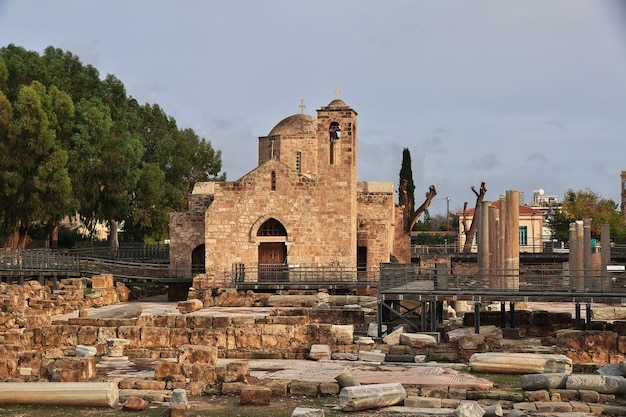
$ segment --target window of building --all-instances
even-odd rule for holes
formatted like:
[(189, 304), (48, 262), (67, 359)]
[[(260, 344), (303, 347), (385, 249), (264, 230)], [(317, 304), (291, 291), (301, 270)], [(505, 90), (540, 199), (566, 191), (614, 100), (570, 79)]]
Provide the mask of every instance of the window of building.
[(301, 164), (302, 160), (302, 155), (300, 151), (297, 151), (296, 153), (296, 157), (295, 166), (297, 171), (300, 172), (301, 172), (302, 169)]
[(273, 218), (270, 218), (262, 224), (257, 233), (257, 236), (288, 236), (285, 227), (277, 220)]
[(528, 230), (527, 226), (520, 226), (519, 229), (519, 245), (522, 246), (527, 246), (528, 244)]
[(272, 171), (271, 174), (271, 190), (274, 191), (276, 190), (276, 175), (275, 171)]
[(331, 122), (329, 130), (330, 146), (330, 164), (333, 165), (335, 164), (336, 155), (335, 154), (335, 142), (340, 139), (340, 135), (341, 129), (339, 123), (335, 122)]

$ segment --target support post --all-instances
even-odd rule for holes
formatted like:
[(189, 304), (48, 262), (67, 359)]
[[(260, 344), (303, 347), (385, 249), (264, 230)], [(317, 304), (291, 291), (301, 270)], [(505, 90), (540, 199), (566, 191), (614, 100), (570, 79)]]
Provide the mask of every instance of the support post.
[(382, 319), (383, 311), (383, 302), (379, 295), (379, 297), (377, 300), (377, 324), (378, 338), (382, 338), (382, 327), (383, 317)]
[(421, 317), (420, 315), (421, 323), (421, 328), (420, 326), (421, 331), (426, 331), (427, 327), (427, 301), (422, 300), (421, 303)]
[(474, 305), (474, 326), (475, 334), (479, 334), (480, 332), (480, 311), (481, 303), (477, 301)]
[(432, 332), (436, 331), (437, 325), (437, 302), (435, 301), (431, 301), (430, 304), (430, 331)]
[(500, 302), (500, 328), (504, 329), (506, 326), (506, 317), (505, 302)]
[(575, 329), (577, 330), (581, 330), (583, 329), (581, 315), (581, 306), (579, 302), (575, 302)]
[(590, 330), (592, 328), (591, 317), (591, 305), (592, 304), (588, 303), (586, 305), (586, 330)]
[(510, 327), (513, 328), (511, 329), (516, 328), (515, 317), (515, 302), (510, 302)]

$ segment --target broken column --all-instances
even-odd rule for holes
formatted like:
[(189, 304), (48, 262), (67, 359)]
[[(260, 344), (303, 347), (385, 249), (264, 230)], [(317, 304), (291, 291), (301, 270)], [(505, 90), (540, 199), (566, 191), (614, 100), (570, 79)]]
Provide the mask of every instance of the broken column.
[(559, 354), (512, 353), (500, 352), (489, 352), (487, 353), (476, 353), (471, 356), (469, 361), (469, 365), (472, 371), (479, 372), (505, 373), (514, 374), (549, 373), (571, 373), (573, 368), (573, 361), (565, 355)]
[(519, 291), (519, 191), (515, 190), (506, 190), (506, 210), (505, 223), (504, 252), (504, 268), (505, 276), (504, 288), (510, 290)]
[(5, 404), (59, 405), (103, 407), (116, 407), (119, 400), (119, 392), (117, 383), (111, 382), (29, 382), (25, 383), (17, 382), (0, 383), (0, 403)]
[(106, 340), (107, 346), (107, 355), (102, 357), (100, 361), (97, 366), (100, 367), (120, 367), (130, 365), (129, 357), (124, 355), (124, 350), (126, 346), (130, 344), (130, 340), (121, 338), (112, 338)]
[(404, 401), (407, 395), (401, 383), (388, 383), (386, 384), (380, 384), (366, 385), (346, 387), (342, 389), (339, 395), (339, 400), (340, 406), (343, 411), (357, 411), (369, 409), (385, 407), (395, 405)]

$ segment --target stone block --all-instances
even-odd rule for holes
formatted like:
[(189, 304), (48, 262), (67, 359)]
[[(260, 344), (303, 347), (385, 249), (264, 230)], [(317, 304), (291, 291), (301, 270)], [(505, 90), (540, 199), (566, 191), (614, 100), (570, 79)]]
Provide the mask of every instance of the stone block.
[(482, 407), (476, 402), (466, 402), (459, 405), (454, 411), (454, 416), (459, 417), (482, 417), (485, 413)]
[(590, 403), (595, 403), (599, 402), (600, 394), (596, 391), (590, 390), (586, 390), (580, 389), (582, 390), (578, 390), (579, 400), (583, 402)]
[(300, 407), (296, 407), (293, 411), (291, 415), (291, 417), (324, 417), (324, 410), (320, 409), (316, 409)]
[(103, 274), (101, 275), (96, 275), (92, 276), (91, 280), (93, 289), (101, 289), (114, 288), (114, 278), (112, 274)]
[(226, 373), (224, 377), (224, 382), (247, 382), (247, 378), (249, 375), (249, 367), (248, 362), (232, 362), (226, 365)]
[(335, 395), (339, 394), (340, 390), (340, 387), (338, 383), (334, 382), (321, 382), (319, 385), (319, 393), (322, 395)]
[(241, 388), (240, 395), (240, 401), (242, 405), (251, 405), (260, 406), (269, 405), (271, 400), (271, 394), (272, 392), (270, 388), (263, 386), (253, 385), (249, 385)]
[(118, 328), (118, 332), (117, 333), (119, 338), (127, 339), (130, 341), (129, 348), (137, 348), (141, 346), (141, 327), (137, 326), (123, 326)]
[(575, 401), (579, 400), (580, 396), (579, 392), (580, 391), (576, 390), (575, 390), (553, 389), (555, 390), (550, 390), (551, 397), (553, 401), (557, 401), (554, 398), (557, 393), (559, 397), (559, 401)]
[(401, 344), (415, 348), (420, 348), (432, 346), (437, 346), (437, 339), (431, 335), (420, 333), (403, 333), (400, 337), (400, 342)]
[(423, 408), (441, 408), (442, 406), (441, 402), (441, 398), (422, 397), (416, 396), (408, 396), (404, 401), (404, 406), (408, 407)]
[(423, 386), (420, 390), (420, 395), (424, 397), (439, 398), (447, 398), (449, 393), (448, 386)]
[(538, 390), (536, 391), (529, 391), (525, 392), (524, 396), (524, 400), (528, 402), (549, 402), (550, 400), (550, 395), (548, 391), (546, 390)]
[(160, 349), (170, 346), (170, 334), (169, 329), (165, 328), (157, 327), (142, 327), (141, 332), (140, 343), (143, 348), (153, 349), (157, 348)]
[(359, 360), (362, 361), (373, 362), (377, 362), (381, 363), (385, 361), (385, 358), (386, 354), (379, 351), (360, 351), (359, 354)]
[(204, 307), (202, 301), (198, 299), (191, 299), (187, 300), (178, 302), (177, 307), (178, 311), (183, 314), (186, 314), (200, 310)]
[(214, 365), (196, 364), (182, 364), (183, 374), (192, 382), (201, 382), (207, 385), (212, 385), (217, 381), (217, 376)]
[(288, 388), (291, 381), (285, 380), (268, 380), (265, 385), (272, 390), (272, 396), (277, 397), (286, 397), (288, 393)]
[(247, 385), (248, 384), (246, 384), (242, 382), (224, 382), (221, 387), (222, 391), (222, 395), (231, 396), (239, 396), (242, 388)]
[(323, 344), (315, 344), (311, 346), (309, 354), (309, 359), (314, 360), (330, 360), (331, 356), (331, 349), (329, 345)]
[(190, 343), (189, 330), (185, 328), (170, 328), (170, 346), (173, 348), (178, 348), (182, 346)]
[(400, 337), (404, 331), (404, 327), (399, 327), (387, 335), (383, 338), (383, 343), (393, 346), (401, 344), (400, 343)]
[(289, 390), (291, 395), (316, 396), (319, 394), (319, 385), (317, 382), (301, 381), (294, 381), (289, 386)]
[(571, 404), (562, 402), (556, 402), (548, 401), (546, 402), (540, 402), (536, 403), (538, 413), (571, 413), (572, 409)]
[(158, 380), (170, 380), (176, 375), (180, 375), (182, 372), (182, 368), (180, 364), (174, 362), (168, 361), (158, 361), (155, 366), (155, 374), (154, 378)]
[(130, 411), (135, 412), (144, 410), (148, 407), (148, 402), (142, 398), (135, 396), (129, 396), (126, 400), (122, 406), (122, 411)]
[(218, 350), (215, 346), (197, 345), (186, 344), (178, 348), (178, 362), (180, 363), (214, 365), (217, 363), (218, 355)]
[(354, 325), (332, 325), (330, 329), (331, 335), (331, 340), (332, 344), (339, 345), (352, 345), (354, 338)]

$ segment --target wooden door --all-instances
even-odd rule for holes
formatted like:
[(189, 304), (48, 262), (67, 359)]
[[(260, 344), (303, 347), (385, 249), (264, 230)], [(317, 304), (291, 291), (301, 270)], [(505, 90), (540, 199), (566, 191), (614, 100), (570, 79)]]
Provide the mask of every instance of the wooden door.
[(284, 281), (288, 280), (286, 273), (287, 269), (286, 262), (287, 253), (286, 246), (283, 242), (266, 242), (259, 245), (258, 253), (259, 281)]

